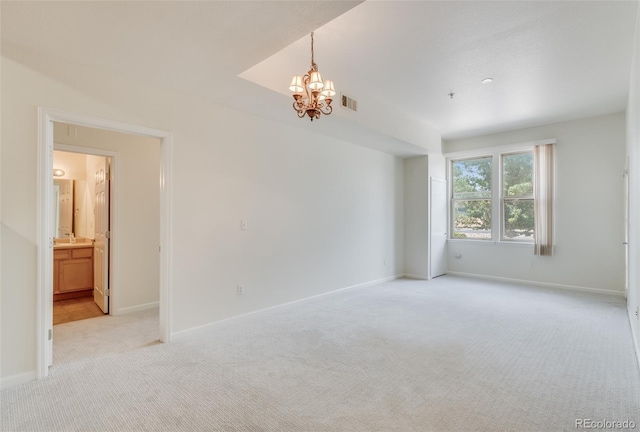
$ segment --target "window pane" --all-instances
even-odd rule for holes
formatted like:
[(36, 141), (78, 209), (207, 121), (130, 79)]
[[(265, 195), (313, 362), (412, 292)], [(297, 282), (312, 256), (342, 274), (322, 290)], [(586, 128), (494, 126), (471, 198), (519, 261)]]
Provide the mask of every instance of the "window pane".
[(491, 198), (491, 157), (484, 158), (453, 161), (453, 197), (466, 199), (477, 198)]
[(453, 204), (454, 221), (453, 238), (490, 239), (491, 239), (491, 200), (475, 200), (471, 201), (457, 200)]
[(502, 159), (503, 163), (503, 196), (508, 197), (528, 197), (533, 195), (533, 152), (504, 155)]
[(504, 237), (508, 239), (532, 241), (534, 232), (534, 201), (531, 199), (516, 199), (514, 200), (505, 200), (504, 211)]

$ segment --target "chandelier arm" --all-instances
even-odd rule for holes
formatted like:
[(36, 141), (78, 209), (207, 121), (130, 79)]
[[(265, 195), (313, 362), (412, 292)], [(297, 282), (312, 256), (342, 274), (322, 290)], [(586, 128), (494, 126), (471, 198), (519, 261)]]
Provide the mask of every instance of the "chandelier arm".
[(311, 95), (309, 91), (310, 73), (308, 73), (304, 75), (303, 80), (307, 103), (311, 103), (310, 102), (312, 99)]
[(327, 105), (320, 108), (320, 111), (325, 115), (330, 115), (332, 112), (333, 108), (331, 105)]

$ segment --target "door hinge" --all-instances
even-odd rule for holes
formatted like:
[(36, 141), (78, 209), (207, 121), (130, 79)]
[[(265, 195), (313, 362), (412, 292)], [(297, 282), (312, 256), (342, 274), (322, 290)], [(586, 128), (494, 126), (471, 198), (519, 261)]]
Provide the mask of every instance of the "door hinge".
[(111, 233), (110, 231), (106, 231), (105, 234), (105, 238), (110, 239), (111, 237)]
[(105, 295), (108, 296), (110, 296), (110, 290), (108, 287), (105, 291)]
[(52, 340), (52, 329), (49, 329), (48, 332), (48, 340)]

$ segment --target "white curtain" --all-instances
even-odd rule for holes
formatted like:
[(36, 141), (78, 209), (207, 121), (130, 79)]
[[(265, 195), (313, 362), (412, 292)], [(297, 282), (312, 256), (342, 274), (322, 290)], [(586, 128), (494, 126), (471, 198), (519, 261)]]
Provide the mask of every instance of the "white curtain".
[(534, 146), (534, 163), (535, 167), (534, 186), (534, 216), (535, 230), (534, 255), (549, 256), (553, 255), (553, 197), (554, 183), (554, 144), (546, 144)]

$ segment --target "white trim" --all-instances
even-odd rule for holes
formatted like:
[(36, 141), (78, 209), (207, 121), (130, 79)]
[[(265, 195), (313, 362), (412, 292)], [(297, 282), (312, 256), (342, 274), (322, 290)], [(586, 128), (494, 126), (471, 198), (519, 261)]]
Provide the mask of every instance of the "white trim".
[(499, 246), (518, 247), (523, 248), (527, 247), (531, 248), (532, 256), (533, 254), (533, 242), (515, 241), (506, 241), (483, 239), (475, 239), (456, 238), (452, 239), (450, 238), (446, 241), (453, 243), (481, 244), (492, 246)]
[(160, 259), (160, 274), (159, 311), (160, 341), (166, 343), (170, 342), (171, 337), (172, 319), (172, 288), (171, 284), (172, 258), (171, 252), (173, 247), (172, 238), (172, 211), (173, 213), (172, 200), (173, 192), (172, 187), (173, 183), (172, 172), (173, 148), (172, 134), (167, 132), (162, 132), (165, 134), (162, 138), (160, 153), (161, 164), (160, 169), (160, 243), (159, 247)]
[(3, 390), (33, 381), (37, 378), (37, 371), (33, 370), (35, 371), (26, 372), (18, 374), (3, 378), (0, 383), (0, 388)]
[(42, 378), (48, 375), (48, 367), (51, 363), (52, 353), (52, 344), (47, 339), (48, 330), (52, 330), (52, 267), (53, 263), (52, 240), (53, 228), (49, 217), (52, 201), (52, 177), (53, 155), (53, 122), (58, 122), (161, 139), (160, 150), (160, 298), (159, 304), (160, 338), (161, 342), (169, 342), (171, 335), (171, 256), (172, 240), (171, 225), (172, 175), (171, 165), (172, 145), (172, 136), (170, 132), (93, 117), (59, 111), (38, 106), (38, 176), (37, 193), (38, 198), (37, 217), (38, 229), (37, 233), (38, 257), (37, 318), (37, 363), (36, 378)]
[(59, 143), (54, 141), (53, 146), (53, 151), (59, 151), (77, 153), (108, 157), (117, 157), (119, 153), (112, 151), (98, 148), (77, 146)]
[(404, 276), (400, 274), (363, 283), (341, 288), (323, 293), (284, 303), (264, 308), (212, 322), (172, 333), (171, 337), (175, 339), (184, 337), (193, 332), (220, 324), (229, 321), (243, 318), (271, 310), (295, 304), (317, 298), (337, 293), (342, 291), (359, 288), (363, 288), (374, 285), (402, 278)]
[(403, 278), (411, 279), (416, 280), (430, 280), (430, 278), (426, 276), (422, 275), (418, 275), (405, 273), (403, 276)]
[(48, 216), (52, 211), (52, 182), (48, 181), (52, 177), (53, 161), (53, 124), (44, 109), (38, 108), (38, 144), (37, 205), (37, 279), (38, 283), (36, 305), (36, 334), (37, 351), (36, 378), (41, 378), (48, 375), (48, 368), (51, 363), (52, 355), (52, 343), (48, 339), (48, 334), (53, 328), (53, 316), (52, 311), (53, 293), (51, 288), (53, 284), (53, 227)]
[(473, 149), (444, 153), (443, 156), (448, 159), (451, 158), (455, 159), (462, 158), (472, 157), (476, 156), (480, 157), (498, 152), (501, 153), (508, 153), (512, 152), (525, 151), (532, 148), (537, 145), (556, 144), (556, 138), (552, 138), (550, 139), (546, 139), (528, 142), (481, 148), (477, 149)]
[(159, 301), (153, 302), (132, 306), (116, 309), (112, 315), (120, 315), (132, 313), (156, 308), (159, 308)]
[(529, 280), (510, 278), (487, 275), (468, 273), (464, 272), (448, 271), (447, 275), (471, 278), (497, 281), (514, 283), (530, 285), (567, 290), (581, 292), (585, 292), (623, 297), (625, 292), (594, 288), (577, 286), (552, 283)]

